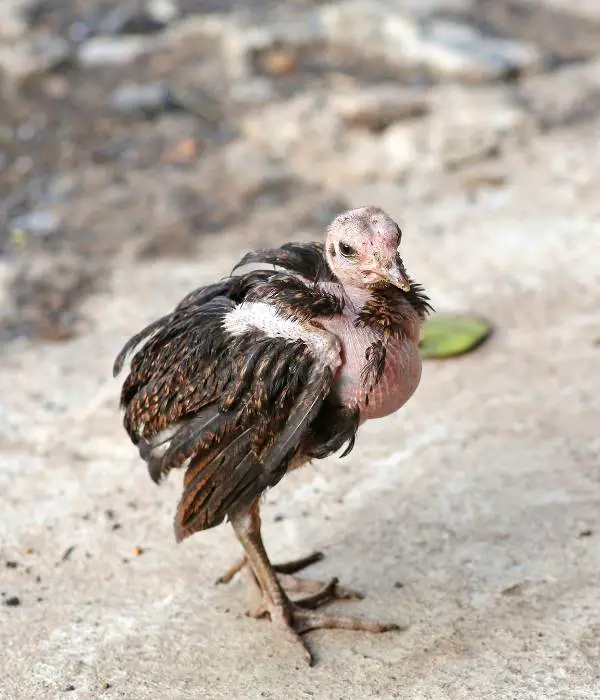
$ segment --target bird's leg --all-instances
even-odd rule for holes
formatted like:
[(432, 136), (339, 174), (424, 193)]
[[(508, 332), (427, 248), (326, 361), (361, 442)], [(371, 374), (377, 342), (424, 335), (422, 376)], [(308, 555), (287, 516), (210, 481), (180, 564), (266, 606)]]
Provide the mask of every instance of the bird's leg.
[[(324, 556), (322, 552), (316, 551), (309, 555), (293, 560), (281, 563), (272, 564), (272, 569), (278, 573), (291, 575), (309, 566), (322, 560)], [(236, 562), (222, 575), (216, 581), (217, 584), (225, 584), (230, 582), (236, 574), (240, 572), (248, 563), (247, 555), (244, 555)]]
[[(271, 621), (285, 630), (289, 639), (302, 645), (307, 662), (312, 663), (312, 656), (302, 640), (301, 635), (311, 630), (318, 629), (333, 628), (359, 631), (382, 632), (399, 629), (399, 625), (365, 621), (356, 618), (331, 616), (306, 609), (321, 602), (319, 598), (327, 594), (324, 590), (312, 596), (312, 600), (305, 599), (304, 604), (290, 600), (270, 562), (263, 543), (260, 531), (260, 519), (257, 501), (247, 512), (237, 514), (230, 519), (235, 532), (246, 553), (247, 560), (256, 581), (263, 594), (264, 612), (270, 616)], [(334, 589), (337, 582), (335, 578), (328, 586)]]
[[(337, 578), (333, 578), (327, 581), (309, 580), (293, 575), (297, 572), (323, 559), (323, 553), (316, 551), (306, 556), (286, 562), (271, 564), (272, 570), (276, 573), (280, 583), (285, 591), (292, 594), (300, 594), (300, 597), (294, 597), (294, 602), (305, 607), (317, 607), (333, 600), (363, 599), (362, 594), (339, 585)], [(225, 584), (230, 582), (234, 576), (248, 567), (248, 557), (244, 555), (236, 562), (222, 575), (216, 580), (216, 584)], [(250, 507), (250, 517), (258, 519), (256, 527), (260, 531), (260, 519), (258, 513), (258, 501)], [(267, 613), (262, 605), (250, 612), (252, 617), (259, 617)], [(250, 582), (255, 578), (251, 575)]]
[[(312, 554), (278, 564), (273, 564), (273, 570), (280, 574), (294, 574), (298, 571), (301, 571), (312, 564), (315, 564), (323, 559), (325, 555), (321, 552), (313, 552)], [(223, 574), (217, 579), (216, 583), (229, 583), (233, 577), (243, 569), (248, 562), (248, 557), (244, 554)]]

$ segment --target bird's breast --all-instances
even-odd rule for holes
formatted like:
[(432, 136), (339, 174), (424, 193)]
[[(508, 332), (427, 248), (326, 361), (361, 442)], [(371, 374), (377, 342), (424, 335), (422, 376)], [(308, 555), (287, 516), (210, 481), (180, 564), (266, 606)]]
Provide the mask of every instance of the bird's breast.
[(363, 382), (362, 375), (365, 366), (367, 349), (378, 337), (370, 328), (355, 328), (353, 318), (340, 316), (323, 320), (322, 325), (339, 338), (342, 349), (342, 363), (337, 372), (334, 390), (338, 399), (345, 405), (359, 404), (362, 421), (386, 416), (396, 411), (405, 404), (417, 389), (421, 376), (421, 361), (417, 343), (410, 337), (404, 336), (389, 341), (386, 347), (385, 365), (383, 374), (371, 391)]

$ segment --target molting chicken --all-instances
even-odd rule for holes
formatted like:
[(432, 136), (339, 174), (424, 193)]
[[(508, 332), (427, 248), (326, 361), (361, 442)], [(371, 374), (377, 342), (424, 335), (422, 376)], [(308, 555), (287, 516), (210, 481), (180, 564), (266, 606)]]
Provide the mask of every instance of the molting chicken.
[[(381, 632), (396, 629), (397, 625), (329, 615), (316, 608), (333, 599), (360, 597), (332, 580), (325, 583), (300, 579), (293, 574), (322, 557), (320, 553), (284, 564), (271, 564), (261, 537), (260, 500), (266, 490), (275, 486), (289, 471), (342, 450), (344, 456), (353, 448), (358, 428), (364, 421), (389, 415), (402, 407), (417, 389), (422, 371), (418, 345), (421, 323), (431, 309), (423, 288), (408, 276), (399, 249), (402, 234), (397, 224), (380, 208), (369, 206), (343, 212), (328, 225), (325, 243), (290, 243), (245, 255), (227, 278), (189, 293), (174, 310), (131, 337), (115, 360), (114, 375), (118, 374), (129, 356), (132, 360), (120, 394), (125, 428), (156, 483), (174, 469), (184, 469), (183, 491), (175, 517), (176, 541), (229, 520), (245, 554), (219, 581), (226, 582), (243, 568), (262, 598), (254, 616), (268, 615), (290, 640), (300, 644), (308, 662), (313, 659), (301, 636), (314, 628), (336, 628)], [(250, 264), (259, 268), (241, 273), (239, 269)]]

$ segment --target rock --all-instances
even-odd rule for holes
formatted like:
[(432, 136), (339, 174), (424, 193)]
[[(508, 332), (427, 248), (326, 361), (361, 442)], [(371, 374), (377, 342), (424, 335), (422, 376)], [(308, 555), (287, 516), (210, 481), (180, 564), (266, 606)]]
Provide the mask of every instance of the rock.
[(8, 2), (4, 0), (0, 4), (0, 41), (15, 41), (23, 37), (27, 30), (27, 21), (26, 14), (19, 2)]
[(264, 104), (274, 99), (275, 91), (271, 80), (264, 77), (256, 77), (246, 80), (239, 81), (230, 85), (229, 96), (232, 101), (243, 104)]
[(9, 596), (3, 600), (3, 604), (8, 607), (16, 607), (20, 605), (21, 601), (19, 597), (17, 596)]
[(79, 46), (77, 50), (77, 59), (80, 65), (85, 68), (104, 65), (118, 65), (130, 63), (139, 57), (157, 47), (155, 37), (134, 36), (120, 37), (110, 37), (100, 36), (89, 39)]
[(164, 29), (167, 23), (142, 8), (129, 7), (121, 5), (111, 11), (98, 22), (97, 31), (102, 34), (112, 35), (133, 34), (153, 34)]
[(21, 10), (22, 16), (28, 27), (33, 28), (43, 21), (51, 12), (53, 1), (51, 0), (27, 0)]
[(507, 77), (538, 69), (542, 62), (542, 56), (535, 47), (525, 43), (484, 37), (477, 29), (468, 25), (439, 20), (418, 22), (401, 7), (390, 6), (387, 0), (347, 0), (339, 3), (326, 5), (317, 12), (324, 33), (330, 42), (349, 47), (367, 57), (382, 59), (404, 71), (424, 70), (435, 76), (456, 78), (469, 81), (483, 81)]
[(56, 232), (60, 227), (61, 222), (58, 216), (53, 212), (49, 210), (39, 210), (26, 213), (13, 219), (9, 223), (9, 230), (11, 239), (15, 242), (20, 243), (29, 235), (41, 237), (46, 237)]
[(530, 138), (537, 126), (537, 120), (520, 106), (512, 96), (503, 89), (490, 87), (474, 90), (458, 85), (447, 85), (431, 91), (432, 112), (427, 124), (426, 151), (423, 155), (425, 168), (428, 164), (435, 170), (453, 169), (495, 156), (506, 143)]
[(23, 41), (13, 43), (9, 42), (4, 43), (0, 38), (0, 79), (4, 78), (9, 86), (14, 86), (37, 70), (37, 65), (32, 53), (30, 45)]
[(596, 120), (600, 111), (600, 58), (592, 61), (565, 66), (552, 72), (528, 77), (519, 83), (519, 95), (522, 101), (540, 120), (544, 126), (552, 128), (568, 124), (573, 124)]
[(36, 61), (38, 70), (45, 73), (62, 72), (74, 66), (74, 54), (70, 43), (66, 40), (56, 36), (46, 35), (34, 42), (33, 47), (33, 54)]
[(413, 129), (403, 124), (395, 124), (380, 135), (365, 134), (360, 138), (353, 136), (346, 146), (344, 157), (336, 159), (338, 162), (329, 166), (334, 170), (331, 174), (338, 182), (347, 181), (353, 182), (391, 180), (395, 180), (403, 177), (415, 166), (418, 156), (418, 148)]
[(68, 41), (48, 35), (43, 35), (31, 41), (21, 40), (14, 42), (3, 42), (0, 36), (0, 76), (4, 75), (12, 84), (17, 85), (31, 77), (44, 73), (61, 72), (74, 65), (73, 54)]
[(155, 82), (146, 84), (132, 83), (125, 83), (113, 91), (110, 97), (110, 104), (113, 109), (124, 114), (141, 114), (145, 116), (154, 116), (169, 107), (170, 103), (170, 96), (168, 88), (162, 82)]
[(169, 88), (170, 98), (174, 107), (184, 110), (199, 117), (207, 123), (215, 125), (224, 125), (223, 115), (220, 103), (216, 98), (203, 89), (195, 85), (186, 84), (175, 80), (170, 83)]
[(27, 39), (27, 18), (20, 3), (0, 0), (0, 79), (5, 78), (12, 87), (36, 69), (36, 62), (32, 54), (31, 46)]
[[(59, 173), (41, 181), (36, 190), (35, 197), (35, 201), (42, 202), (47, 205), (56, 205), (64, 202), (76, 194), (81, 184), (76, 175), (71, 171)], [(34, 188), (30, 187), (30, 192)]]
[(283, 21), (257, 24), (242, 16), (230, 15), (207, 15), (193, 16), (175, 24), (166, 31), (169, 43), (176, 44), (192, 39), (216, 40), (220, 44), (226, 71), (230, 80), (239, 81), (253, 78), (253, 58), (260, 53), (266, 54), (272, 49), (292, 53), (294, 48), (310, 45), (324, 38), (322, 27), (317, 15), (309, 12), (290, 17)]
[(429, 107), (426, 95), (422, 90), (390, 84), (377, 86), (360, 90), (341, 92), (334, 97), (333, 106), (347, 125), (353, 127), (362, 127), (377, 132), (381, 131), (398, 121), (424, 116), (429, 111)]
[(468, 25), (438, 20), (428, 25), (423, 34), (423, 62), (432, 73), (447, 77), (455, 77), (477, 81), (500, 79), (517, 76), (538, 70), (542, 64), (542, 56), (535, 46), (523, 42), (485, 37), (475, 28)]
[(156, 20), (161, 22), (166, 25), (173, 21), (179, 14), (179, 9), (176, 3), (171, 0), (149, 0), (147, 4), (147, 10), (150, 16)]
[(237, 196), (241, 199), (257, 196), (261, 192), (280, 186), (291, 180), (292, 176), (285, 164), (279, 159), (271, 157), (262, 149), (245, 140), (235, 140), (222, 149), (222, 168), (232, 182)]
[(267, 49), (259, 54), (259, 62), (262, 69), (267, 75), (280, 76), (290, 75), (296, 72), (298, 67), (298, 57), (296, 52), (288, 46), (281, 46)]
[(340, 121), (332, 110), (330, 97), (326, 94), (318, 91), (302, 93), (285, 102), (277, 102), (267, 105), (264, 109), (250, 113), (241, 121), (241, 130), (246, 137), (265, 148), (271, 153), (284, 159), (293, 156), (295, 151), (304, 146), (307, 159), (327, 155), (335, 148), (343, 132)]
[(251, 140), (275, 156), (285, 161), (294, 173), (312, 183), (323, 184), (333, 182), (339, 184), (359, 181), (366, 178), (379, 180), (396, 179), (404, 176), (413, 165), (418, 152), (418, 141), (415, 137), (414, 128), (403, 123), (392, 124), (382, 133), (349, 131), (338, 111), (334, 107), (335, 99), (326, 92), (315, 91), (301, 94), (285, 103), (273, 104), (247, 116), (242, 123), (242, 131)]
[(378, 0), (345, 0), (334, 4), (328, 4), (319, 10), (317, 16), (324, 35), (331, 43), (348, 46), (368, 57), (384, 58), (404, 67), (416, 65), (415, 58), (420, 40), (420, 27), (406, 13), (384, 1)]
[(75, 20), (69, 27), (68, 34), (71, 41), (77, 44), (80, 44), (90, 37), (95, 29), (94, 25), (82, 20)]

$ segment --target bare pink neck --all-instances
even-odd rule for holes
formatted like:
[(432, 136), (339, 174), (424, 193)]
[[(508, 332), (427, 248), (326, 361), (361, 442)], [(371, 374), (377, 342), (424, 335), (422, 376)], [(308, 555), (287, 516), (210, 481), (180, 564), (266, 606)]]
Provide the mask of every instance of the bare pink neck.
[[(337, 290), (342, 291), (346, 301), (345, 315), (354, 316), (359, 313), (372, 297), (373, 293), (372, 289), (350, 285), (344, 285), (336, 284)], [(405, 335), (413, 342), (418, 343), (420, 336), (420, 327), (421, 323), (418, 313), (410, 304), (404, 296), (402, 292), (398, 291), (398, 301), (404, 307), (402, 316), (404, 320), (402, 325)], [(325, 289), (330, 283), (326, 283), (322, 285)], [(335, 290), (331, 289), (327, 291), (335, 292)]]

